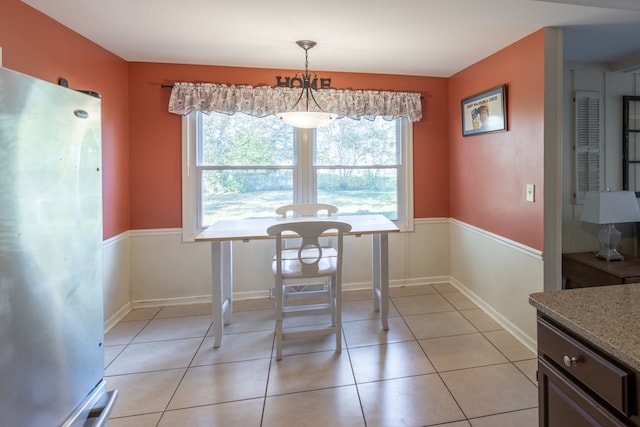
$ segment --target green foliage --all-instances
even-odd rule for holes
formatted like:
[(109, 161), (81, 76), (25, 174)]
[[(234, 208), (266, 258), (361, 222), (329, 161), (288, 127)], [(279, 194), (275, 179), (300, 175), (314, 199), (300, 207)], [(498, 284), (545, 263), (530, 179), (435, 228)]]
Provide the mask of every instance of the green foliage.
[[(214, 114), (202, 117), (203, 144), (198, 157), (202, 173), (202, 215), (206, 223), (220, 218), (273, 216), (275, 207), (293, 202), (293, 180), (295, 163), (294, 129), (273, 116), (258, 118), (240, 114), (230, 115)], [(397, 212), (397, 165), (400, 159), (396, 147), (396, 123), (379, 119), (373, 122), (342, 119), (316, 131), (316, 143), (315, 164), (317, 176), (318, 201), (335, 204), (340, 207), (342, 214), (383, 213), (393, 219)]]

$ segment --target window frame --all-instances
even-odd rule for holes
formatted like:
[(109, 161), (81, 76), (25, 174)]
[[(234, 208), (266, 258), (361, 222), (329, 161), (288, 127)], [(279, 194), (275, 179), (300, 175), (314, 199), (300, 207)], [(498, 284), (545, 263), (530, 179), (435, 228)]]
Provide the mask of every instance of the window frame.
[[(195, 111), (182, 117), (182, 237), (184, 242), (193, 242), (196, 235), (205, 229), (199, 225), (199, 217), (202, 207), (200, 170), (197, 166), (198, 140), (202, 138), (202, 130), (198, 123), (198, 115), (203, 114)], [(414, 227), (413, 204), (413, 125), (407, 118), (401, 118), (396, 128), (396, 137), (400, 144), (400, 166), (398, 167), (397, 186), (398, 219), (394, 221), (401, 231), (413, 231)], [(315, 129), (303, 129), (295, 128), (294, 133), (294, 151), (302, 150), (302, 153), (295, 153), (297, 158), (303, 157), (307, 166), (302, 168), (294, 163), (293, 170), (294, 188), (293, 199), (294, 203), (311, 203), (316, 201), (316, 171), (318, 167), (313, 163), (313, 157), (315, 152), (316, 134)]]

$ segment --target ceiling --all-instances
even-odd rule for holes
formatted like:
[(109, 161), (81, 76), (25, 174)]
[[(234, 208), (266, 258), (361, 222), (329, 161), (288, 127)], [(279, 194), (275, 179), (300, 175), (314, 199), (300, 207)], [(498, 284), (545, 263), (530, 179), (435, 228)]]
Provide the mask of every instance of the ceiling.
[(579, 62), (600, 62), (615, 70), (625, 71), (636, 68), (640, 62), (640, 0), (489, 0), (482, 2), (475, 0), (329, 0), (307, 3), (277, 0), (55, 0), (21, 0), (129, 62), (152, 62), (232, 66), (304, 70), (304, 51), (294, 43), (300, 39), (314, 40), (319, 44), (309, 51), (309, 70), (315, 70), (448, 77), (543, 27), (565, 27), (564, 60)]

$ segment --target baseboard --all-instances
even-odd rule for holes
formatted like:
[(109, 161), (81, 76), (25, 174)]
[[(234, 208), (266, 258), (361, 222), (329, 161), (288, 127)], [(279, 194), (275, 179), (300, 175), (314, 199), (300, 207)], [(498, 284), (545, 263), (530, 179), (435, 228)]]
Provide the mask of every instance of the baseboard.
[[(176, 305), (183, 305), (201, 303), (211, 303), (212, 300), (210, 295), (203, 295), (192, 297), (184, 297), (142, 300), (133, 301), (124, 307), (115, 315), (109, 320), (108, 324), (112, 324), (111, 327), (124, 317), (131, 309), (139, 308), (156, 307)], [(411, 286), (438, 283), (445, 283), (450, 281), (449, 276), (439, 276), (435, 277), (416, 278), (390, 281), (390, 288), (394, 287)], [(270, 298), (270, 288), (258, 291), (237, 292), (233, 294), (233, 300), (245, 300), (266, 298)], [(351, 283), (343, 285), (343, 291), (351, 291), (371, 289), (371, 283)]]
[(168, 298), (145, 300), (139, 300), (131, 302), (132, 308), (144, 308), (179, 305), (183, 305), (205, 303), (211, 303), (212, 301), (211, 295), (200, 295), (202, 296), (184, 297)]
[(133, 308), (131, 303), (127, 303), (121, 308), (113, 315), (108, 318), (105, 322), (104, 327), (105, 334), (110, 330), (126, 316)]

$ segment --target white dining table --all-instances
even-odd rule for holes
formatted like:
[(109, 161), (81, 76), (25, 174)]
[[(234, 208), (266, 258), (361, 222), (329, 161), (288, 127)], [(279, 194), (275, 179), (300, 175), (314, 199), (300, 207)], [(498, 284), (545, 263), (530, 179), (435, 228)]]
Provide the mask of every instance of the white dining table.
[(212, 291), (212, 310), (214, 334), (214, 347), (219, 347), (222, 340), (224, 325), (230, 324), (233, 310), (232, 241), (247, 241), (259, 239), (274, 239), (266, 232), (269, 227), (279, 222), (324, 220), (345, 222), (351, 225), (351, 231), (344, 234), (358, 237), (362, 235), (372, 235), (372, 282), (373, 306), (376, 311), (380, 311), (383, 330), (388, 330), (389, 280), (388, 232), (398, 232), (399, 228), (384, 215), (370, 215), (338, 216), (312, 218), (307, 217), (290, 219), (272, 218), (253, 219), (221, 220), (216, 222), (204, 230), (195, 237), (196, 241), (211, 241)]

